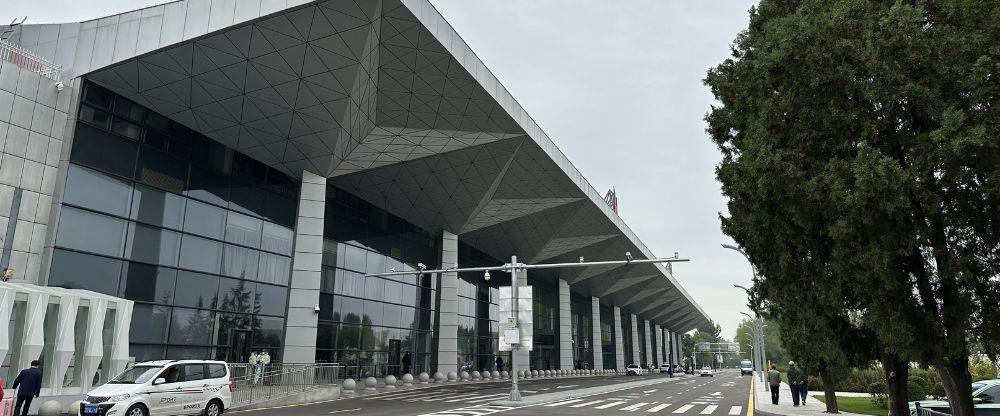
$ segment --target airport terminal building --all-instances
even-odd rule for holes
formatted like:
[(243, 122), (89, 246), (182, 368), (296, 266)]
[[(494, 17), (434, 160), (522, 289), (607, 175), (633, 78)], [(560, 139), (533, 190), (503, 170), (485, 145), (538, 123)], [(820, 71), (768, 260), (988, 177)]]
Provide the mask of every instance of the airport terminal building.
[[(626, 251), (638, 258), (655, 257), (527, 114), (427, 0), (183, 0), (83, 22), (1, 27), (0, 56), (0, 267), (14, 269), (15, 279), (0, 285), (0, 302), (24, 328), (0, 329), (0, 357), (14, 369), (32, 354), (81, 357), (82, 333), (87, 321), (80, 302), (67, 307), (68, 292), (110, 303), (131, 319), (120, 332), (104, 332), (104, 344), (127, 333), (127, 356), (140, 360), (202, 357), (243, 362), (251, 350), (268, 349), (275, 361), (290, 363), (340, 363), (346, 375), (395, 373), (402, 354), (410, 351), (415, 372), (493, 369), (498, 350), (498, 287), (510, 285), (509, 274), (453, 273), (375, 277), (365, 275), (389, 271), (501, 265), (515, 255), (524, 263), (623, 260)], [(631, 363), (678, 362), (680, 335), (709, 319), (673, 276), (670, 266), (642, 264), (530, 271), (522, 284), (533, 286), (533, 349), (524, 356), (531, 369), (620, 369)], [(31, 294), (46, 288), (56, 292), (44, 299)]]

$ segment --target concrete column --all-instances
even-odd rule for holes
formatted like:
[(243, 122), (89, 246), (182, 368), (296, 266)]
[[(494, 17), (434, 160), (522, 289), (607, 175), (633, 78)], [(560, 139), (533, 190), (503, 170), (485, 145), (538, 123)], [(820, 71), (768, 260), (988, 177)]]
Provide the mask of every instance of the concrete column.
[(659, 325), (653, 323), (653, 333), (655, 337), (656, 342), (656, 346), (654, 350), (654, 360), (658, 365), (666, 362), (664, 352), (665, 350), (663, 342), (662, 331)]
[(645, 337), (645, 354), (647, 366), (650, 363), (654, 363), (653, 356), (653, 344), (652, 340), (654, 335), (651, 329), (650, 322), (644, 320), (642, 324)]
[(602, 342), (600, 304), (599, 298), (595, 297), (592, 297), (592, 317), (591, 321), (592, 325), (592, 348), (594, 356), (594, 362), (593, 369), (600, 370), (604, 369), (603, 356), (603, 346)]
[(319, 303), (326, 193), (326, 178), (303, 170), (295, 229), (295, 237), (291, 279), (289, 283), (289, 299), (287, 307), (286, 326), (283, 342), (282, 361), (286, 363), (315, 363), (318, 316), (315, 309)]
[[(437, 333), (438, 343), (437, 357), (438, 361), (437, 371), (447, 375), (451, 371), (458, 371), (459, 367), (457, 351), (458, 305), (457, 295), (458, 277), (457, 272), (441, 273), (439, 289), (440, 293), (438, 309), (438, 329)], [(456, 235), (448, 231), (444, 231), (442, 236), (441, 263), (441, 268), (449, 268), (458, 263), (458, 240)]]
[[(516, 370), (521, 370), (526, 371), (530, 370), (530, 352), (526, 349), (519, 349), (515, 352), (518, 358), (518, 367)], [(528, 286), (528, 277), (527, 272), (522, 270), (522, 271), (517, 272), (517, 281), (521, 288), (524, 288)], [(538, 296), (533, 290), (532, 292), (532, 298)], [(521, 293), (527, 293), (520, 290), (519, 297)], [(523, 262), (519, 258), (518, 262)]]
[(615, 343), (615, 354), (616, 360), (615, 365), (615, 369), (622, 372), (625, 368), (624, 357), (627, 352), (624, 351), (623, 334), (623, 326), (620, 307), (615, 306), (613, 309), (614, 331)]
[(675, 355), (678, 362), (683, 362), (684, 358), (683, 353), (684, 355), (682, 344), (682, 334), (676, 332), (673, 334), (674, 338), (674, 343), (676, 352)]
[(559, 313), (559, 370), (570, 370), (574, 369), (573, 350), (574, 346), (572, 341), (572, 335), (575, 330), (572, 326), (570, 298), (570, 290), (568, 282), (562, 279), (558, 279)]
[(630, 320), (631, 324), (632, 340), (632, 350), (630, 353), (632, 357), (634, 364), (641, 364), (640, 355), (640, 346), (638, 326), (638, 319), (635, 314), (631, 314)]

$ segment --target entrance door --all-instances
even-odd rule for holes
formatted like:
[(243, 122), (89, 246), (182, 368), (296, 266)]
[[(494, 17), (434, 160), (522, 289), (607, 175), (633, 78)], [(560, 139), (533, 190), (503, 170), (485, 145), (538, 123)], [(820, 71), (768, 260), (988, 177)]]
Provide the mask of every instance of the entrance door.
[(247, 330), (233, 330), (230, 337), (230, 348), (228, 361), (234, 363), (247, 363), (251, 350), (251, 338), (252, 332)]
[(391, 374), (397, 377), (401, 376), (400, 372), (401, 360), (401, 341), (397, 339), (389, 339), (389, 351), (388, 363), (389, 367), (387, 373)]

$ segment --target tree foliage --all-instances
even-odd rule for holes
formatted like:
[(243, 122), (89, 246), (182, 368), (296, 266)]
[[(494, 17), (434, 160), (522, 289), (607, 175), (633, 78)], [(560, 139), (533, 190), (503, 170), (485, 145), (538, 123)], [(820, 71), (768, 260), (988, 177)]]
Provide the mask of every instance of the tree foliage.
[[(972, 415), (969, 367), (969, 338), (978, 340), (986, 349), (1000, 341), (1000, 230), (1000, 119), (996, 105), (1000, 89), (1000, 9), (996, 1), (980, 0), (871, 2), (860, 0), (763, 0), (751, 13), (750, 27), (735, 40), (732, 57), (710, 71), (706, 81), (719, 102), (706, 117), (709, 133), (724, 155), (716, 173), (729, 202), (722, 229), (743, 247), (765, 278), (755, 282), (756, 303), (773, 309), (790, 344), (851, 330), (856, 337), (872, 336), (877, 352), (933, 364), (940, 372), (955, 415)], [(833, 344), (817, 348), (831, 359), (847, 359), (853, 352)], [(789, 323), (811, 321), (813, 328), (792, 328)], [(799, 348), (786, 344), (794, 355)]]

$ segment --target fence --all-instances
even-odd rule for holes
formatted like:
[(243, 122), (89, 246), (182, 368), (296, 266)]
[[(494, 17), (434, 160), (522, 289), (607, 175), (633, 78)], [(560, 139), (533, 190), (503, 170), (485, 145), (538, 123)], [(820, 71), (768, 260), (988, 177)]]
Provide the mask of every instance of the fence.
[(950, 416), (950, 413), (946, 413), (926, 408), (922, 408), (918, 402), (915, 408), (915, 416)]
[(318, 389), (339, 386), (340, 382), (339, 374), (342, 367), (335, 364), (276, 364), (263, 367), (254, 367), (247, 364), (230, 364), (231, 381), (233, 390), (232, 395), (232, 407), (241, 407), (303, 393)]
[(0, 60), (7, 60), (23, 68), (36, 73), (53, 80), (59, 80), (61, 70), (61, 66), (53, 63), (29, 50), (5, 40), (0, 40)]

